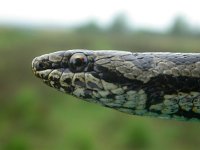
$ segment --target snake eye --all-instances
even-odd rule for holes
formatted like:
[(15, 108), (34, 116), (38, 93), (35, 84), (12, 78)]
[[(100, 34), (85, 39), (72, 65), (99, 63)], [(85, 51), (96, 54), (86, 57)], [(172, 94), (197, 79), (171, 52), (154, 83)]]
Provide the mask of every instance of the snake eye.
[(88, 62), (87, 57), (82, 53), (75, 53), (77, 54), (73, 54), (70, 59), (69, 62), (69, 66), (71, 70), (75, 72), (79, 72), (83, 71), (86, 66)]

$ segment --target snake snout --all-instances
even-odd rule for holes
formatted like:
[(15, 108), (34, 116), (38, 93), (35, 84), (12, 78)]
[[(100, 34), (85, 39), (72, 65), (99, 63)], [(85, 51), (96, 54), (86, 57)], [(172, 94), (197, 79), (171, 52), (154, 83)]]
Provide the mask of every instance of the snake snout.
[[(51, 53), (39, 56), (33, 59), (32, 64), (32, 70), (35, 76), (45, 81), (53, 81), (58, 78), (58, 76), (60, 77), (62, 72), (66, 69), (67, 69), (67, 65), (66, 64), (68, 61), (68, 59), (64, 58), (64, 52), (62, 51), (58, 51), (60, 52)], [(50, 74), (51, 73), (53, 74)]]
[(38, 57), (37, 57), (32, 60), (32, 70), (35, 76), (42, 79), (47, 79), (48, 75), (52, 69), (52, 64), (49, 60), (49, 56), (47, 55), (43, 55)]
[(63, 57), (62, 55), (65, 53), (62, 52), (58, 52), (56, 53), (52, 53), (39, 56), (33, 59), (32, 64), (32, 69), (34, 72), (47, 70), (48, 69), (56, 69), (61, 68), (61, 61)]
[(32, 64), (32, 70), (35, 71), (40, 71), (50, 68), (50, 62), (49, 64), (48, 60), (39, 60), (37, 57), (33, 59)]

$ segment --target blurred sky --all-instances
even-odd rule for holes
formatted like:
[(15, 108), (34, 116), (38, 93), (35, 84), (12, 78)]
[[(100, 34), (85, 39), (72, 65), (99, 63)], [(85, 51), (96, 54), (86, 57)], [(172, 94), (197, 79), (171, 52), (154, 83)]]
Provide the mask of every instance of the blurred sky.
[(200, 16), (199, 18), (200, 10), (200, 0), (169, 0), (165, 1), (157, 0), (117, 0), (103, 0), (99, 1), (89, 0), (48, 0), (0, 0), (0, 24), (13, 24), (33, 26), (72, 26), (81, 24), (91, 20), (97, 21), (101, 26), (109, 25), (112, 21), (115, 15), (122, 13), (126, 15), (130, 26), (144, 28), (149, 28), (159, 30), (165, 29), (170, 26), (176, 16), (183, 16), (188, 22), (194, 26), (200, 26)]

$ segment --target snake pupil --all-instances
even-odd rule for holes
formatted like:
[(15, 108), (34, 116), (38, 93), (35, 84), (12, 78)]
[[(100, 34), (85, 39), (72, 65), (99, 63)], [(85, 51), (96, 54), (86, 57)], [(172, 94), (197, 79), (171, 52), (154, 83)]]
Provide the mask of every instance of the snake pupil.
[(79, 66), (81, 66), (83, 62), (83, 60), (79, 58), (78, 58), (74, 60), (74, 62), (75, 60), (74, 65)]
[(69, 64), (70, 70), (75, 72), (79, 72), (83, 71), (86, 66), (88, 61), (86, 56), (82, 53), (77, 53), (73, 55), (72, 55), (70, 59)]

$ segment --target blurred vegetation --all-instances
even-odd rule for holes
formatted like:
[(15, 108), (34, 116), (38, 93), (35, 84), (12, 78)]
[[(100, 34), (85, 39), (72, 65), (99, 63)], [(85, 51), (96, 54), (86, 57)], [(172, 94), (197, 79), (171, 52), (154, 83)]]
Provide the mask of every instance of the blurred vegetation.
[(113, 150), (152, 150), (168, 149), (185, 150), (198, 150), (200, 146), (200, 128), (199, 123), (193, 123), (164, 120), (154, 118), (131, 116), (99, 106), (78, 100), (72, 97), (58, 92), (46, 86), (34, 77), (31, 71), (31, 62), (34, 57), (42, 54), (60, 50), (81, 48), (88, 49), (114, 49), (134, 51), (158, 51), (187, 52), (199, 52), (200, 48), (200, 33), (198, 29), (190, 27), (184, 18), (178, 17), (169, 30), (163, 33), (145, 30), (136, 30), (129, 27), (126, 22), (123, 15), (119, 15), (108, 28), (99, 27), (95, 21), (92, 21), (87, 24), (74, 28), (64, 28), (60, 29), (48, 28), (34, 28), (24, 27), (0, 26), (0, 71), (1, 75), (0, 86), (0, 149), (5, 150), (83, 150), (100, 150), (104, 149)]

